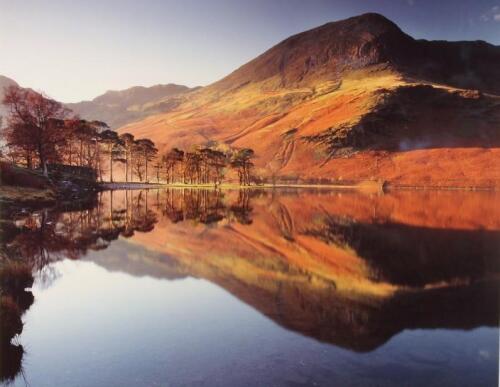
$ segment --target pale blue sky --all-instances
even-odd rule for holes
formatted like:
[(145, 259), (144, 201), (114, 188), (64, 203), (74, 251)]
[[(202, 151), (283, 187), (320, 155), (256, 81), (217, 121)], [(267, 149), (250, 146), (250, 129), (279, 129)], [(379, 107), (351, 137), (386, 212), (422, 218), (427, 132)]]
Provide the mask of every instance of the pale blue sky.
[(110, 89), (121, 89), (136, 85), (149, 85), (173, 82), (191, 86), (208, 84), (219, 79), (288, 36), (328, 22), (367, 12), (379, 12), (396, 22), (403, 30), (417, 38), (457, 40), (484, 40), (500, 45), (500, 0), (297, 0), (235, 0), (93, 1), (66, 1), (60, 0), (30, 1), (0, 0), (0, 74), (10, 77), (22, 85), (44, 91), (52, 97), (65, 102), (71, 102), (92, 98)]

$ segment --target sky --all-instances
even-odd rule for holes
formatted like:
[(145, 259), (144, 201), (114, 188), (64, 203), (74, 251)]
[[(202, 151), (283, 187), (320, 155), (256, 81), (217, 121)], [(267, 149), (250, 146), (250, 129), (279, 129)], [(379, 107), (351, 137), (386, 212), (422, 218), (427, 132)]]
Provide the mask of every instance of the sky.
[(207, 85), (221, 78), (287, 37), (328, 22), (342, 19), (367, 12), (377, 12), (386, 16), (415, 38), (455, 40), (484, 40), (500, 46), (500, 0), (164, 0), (118, 1), (0, 0), (0, 74), (13, 79), (23, 86), (42, 91), (51, 97), (63, 102), (74, 102), (91, 99), (109, 90), (118, 90), (137, 85), (149, 86), (161, 83), (176, 83), (190, 86)]

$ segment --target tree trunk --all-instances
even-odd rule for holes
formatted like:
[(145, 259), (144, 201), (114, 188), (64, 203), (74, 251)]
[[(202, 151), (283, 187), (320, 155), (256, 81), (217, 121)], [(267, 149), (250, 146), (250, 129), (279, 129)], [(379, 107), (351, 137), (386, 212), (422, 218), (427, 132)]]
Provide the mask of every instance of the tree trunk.
[(110, 151), (110, 182), (113, 182), (113, 160), (112, 151)]
[(98, 178), (99, 178), (100, 182), (102, 182), (102, 169), (100, 151), (100, 146), (96, 139), (96, 166)]
[(46, 177), (48, 177), (48, 169), (47, 162), (45, 160), (42, 162), (43, 174)]
[(48, 171), (47, 162), (44, 154), (42, 150), (42, 146), (40, 144), (38, 147), (38, 152), (40, 163), (40, 165), (43, 171), (43, 175), (46, 177), (48, 177)]
[(80, 154), (79, 158), (80, 166), (83, 166), (83, 140), (80, 140)]
[(27, 168), (31, 170), (32, 168), (32, 160), (31, 151), (28, 150), (26, 153), (26, 158)]
[(125, 162), (126, 166), (125, 177), (127, 183), (129, 181), (128, 178), (129, 160), (129, 156), (127, 150), (126, 153)]

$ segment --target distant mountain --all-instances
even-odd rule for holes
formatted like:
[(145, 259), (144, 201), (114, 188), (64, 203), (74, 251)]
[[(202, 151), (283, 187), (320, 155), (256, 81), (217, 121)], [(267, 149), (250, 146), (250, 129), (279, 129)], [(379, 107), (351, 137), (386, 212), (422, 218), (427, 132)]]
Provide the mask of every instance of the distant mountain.
[[(17, 85), (17, 83), (13, 80), (7, 77), (0, 75), (0, 117), (3, 117), (3, 121), (4, 119), (5, 121), (8, 114), (8, 111), (6, 107), (1, 103), (4, 97), (4, 92), (5, 88), (10, 86), (13, 85)], [(3, 122), (3, 125), (5, 125), (5, 122)]]
[[(157, 85), (150, 87), (136, 86), (123, 90), (115, 91), (111, 90), (97, 97), (90, 101), (84, 101), (76, 103), (68, 103), (64, 105), (82, 118), (90, 120), (100, 120), (106, 122), (110, 127), (115, 128), (143, 118), (149, 115), (170, 109), (178, 105), (179, 101), (178, 98), (187, 93), (198, 89), (198, 87), (190, 88), (186, 86), (173, 84), (168, 84), (164, 85)], [(5, 88), (11, 85), (18, 85), (15, 81), (7, 77), (0, 75), (0, 102), (3, 98), (3, 92)], [(4, 106), (0, 103), (0, 116), (6, 117), (8, 112)]]
[(148, 87), (137, 86), (118, 91), (108, 91), (92, 100), (66, 104), (67, 107), (83, 118), (91, 120), (100, 120), (106, 122), (110, 127), (115, 128), (140, 119), (157, 112), (161, 109), (164, 111), (166, 106), (173, 107), (177, 105), (177, 97), (194, 90), (186, 86), (173, 84), (167, 84)]
[(403, 32), (396, 24), (379, 14), (366, 14), (327, 24), (288, 38), (219, 81), (195, 92), (180, 96), (177, 106), (119, 129), (143, 137), (151, 137), (163, 150), (175, 146), (185, 147), (215, 141), (237, 147), (250, 147), (256, 151), (256, 172), (261, 175), (276, 175), (288, 178), (326, 178), (336, 180), (384, 180), (407, 185), (500, 185), (500, 173), (491, 167), (500, 155), (500, 47), (483, 42), (455, 42), (416, 40)]

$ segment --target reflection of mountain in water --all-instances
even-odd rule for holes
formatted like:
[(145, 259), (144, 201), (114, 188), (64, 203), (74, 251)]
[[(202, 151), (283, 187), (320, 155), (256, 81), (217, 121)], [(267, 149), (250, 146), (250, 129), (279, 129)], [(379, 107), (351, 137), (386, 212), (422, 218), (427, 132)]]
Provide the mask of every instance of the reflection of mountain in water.
[(306, 234), (318, 238), (327, 243), (350, 247), (361, 257), (367, 260), (374, 269), (378, 278), (398, 285), (415, 286), (424, 286), (431, 283), (448, 282), (469, 282), (482, 279), (492, 273), (500, 273), (499, 253), (500, 249), (500, 231), (484, 230), (468, 230), (444, 229), (412, 226), (396, 223), (363, 223), (349, 219), (332, 216), (327, 216), (322, 224), (307, 230)]
[[(15, 222), (2, 222), (1, 268), (17, 266), (44, 271), (49, 263), (62, 258), (79, 259), (92, 250), (97, 251), (90, 258), (108, 269), (124, 271), (134, 275), (149, 275), (169, 279), (191, 276), (206, 279), (219, 285), (284, 327), (332, 344), (359, 351), (374, 349), (402, 330), (412, 328), (469, 328), (498, 325), (499, 247), (500, 236), (495, 194), (459, 194), (429, 197), (427, 193), (414, 193), (371, 196), (325, 192), (226, 191), (175, 189), (158, 191), (119, 191), (101, 193), (92, 205), (81, 208), (54, 209), (14, 215)], [(18, 350), (19, 365), (23, 349), (10, 345), (11, 338), (23, 328), (13, 322), (13, 329), (5, 337), (2, 355)], [(17, 317), (32, 304), (10, 295), (18, 307)], [(13, 277), (4, 269), (2, 289), (9, 287), (4, 280)], [(480, 195), (479, 200), (471, 200), (467, 195)], [(128, 240), (114, 243), (120, 236)]]
[[(181, 274), (204, 278), (218, 284), (283, 326), (324, 341), (361, 351), (375, 348), (403, 329), (414, 328), (455, 328), (468, 329), (484, 325), (493, 326), (498, 324), (498, 291), (500, 270), (498, 253), (499, 229), (491, 219), (483, 216), (484, 227), (472, 227), (461, 222), (473, 217), (473, 211), (482, 211), (484, 207), (462, 207), (460, 214), (447, 213), (445, 209), (437, 216), (432, 206), (426, 206), (427, 194), (404, 195), (389, 206), (394, 212), (386, 211), (384, 202), (394, 200), (392, 196), (370, 197), (356, 194), (339, 196), (335, 194), (287, 193), (262, 193), (251, 199), (253, 224), (227, 223), (215, 228), (200, 227), (189, 223), (178, 224), (160, 220), (153, 232), (133, 239), (134, 243), (167, 255), (161, 262)], [(427, 213), (410, 219), (407, 224), (391, 219), (392, 214), (399, 219), (409, 217), (410, 212), (405, 212), (402, 205), (407, 199), (411, 201), (410, 211), (419, 206)], [(457, 208), (464, 201), (461, 194), (443, 197), (447, 208)], [(484, 194), (480, 197), (482, 205), (494, 209), (496, 196)], [(367, 213), (358, 206), (360, 200), (373, 202)], [(370, 220), (375, 208), (385, 216)], [(441, 226), (440, 216), (446, 217), (447, 228)], [(343, 202), (343, 207), (335, 209), (335, 202)], [(489, 217), (498, 215), (492, 210)]]

